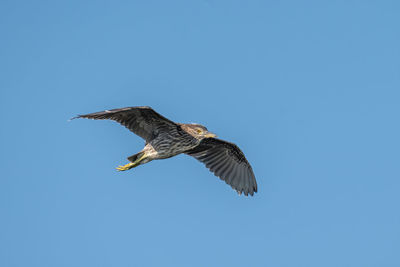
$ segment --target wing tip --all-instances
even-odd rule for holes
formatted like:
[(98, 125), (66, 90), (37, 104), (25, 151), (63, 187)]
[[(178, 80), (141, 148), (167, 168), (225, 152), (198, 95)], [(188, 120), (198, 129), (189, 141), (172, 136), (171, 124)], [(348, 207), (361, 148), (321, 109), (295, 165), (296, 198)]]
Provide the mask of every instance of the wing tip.
[(67, 120), (70, 121), (71, 121), (75, 119), (82, 118), (82, 115), (78, 115), (73, 117), (69, 119)]
[(233, 189), (237, 192), (239, 196), (242, 194), (246, 196), (246, 197), (250, 195), (251, 196), (253, 197), (256, 192), (257, 194), (257, 186), (253, 186), (249, 188), (242, 188), (240, 189), (236, 187), (236, 188), (232, 185), (231, 184), (232, 189)]

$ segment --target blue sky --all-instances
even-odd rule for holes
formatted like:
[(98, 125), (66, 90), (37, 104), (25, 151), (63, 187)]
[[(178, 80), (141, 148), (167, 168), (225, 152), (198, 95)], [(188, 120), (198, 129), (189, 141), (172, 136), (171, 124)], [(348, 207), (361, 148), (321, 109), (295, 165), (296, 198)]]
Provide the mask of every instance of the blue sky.
[[(400, 5), (398, 1), (205, 1), (1, 1), (0, 6), (0, 108), (1, 114), (0, 151), (0, 266), (357, 266), (400, 266), (400, 151), (400, 48)], [(174, 121), (202, 123), (222, 138), (239, 144), (251, 163), (258, 181), (259, 191), (254, 198), (239, 196), (194, 159), (184, 155), (162, 161), (155, 161), (123, 173), (115, 171), (116, 166), (127, 163), (126, 158), (143, 148), (142, 140), (114, 122), (81, 120), (68, 121), (73, 115), (135, 105), (148, 105)]]

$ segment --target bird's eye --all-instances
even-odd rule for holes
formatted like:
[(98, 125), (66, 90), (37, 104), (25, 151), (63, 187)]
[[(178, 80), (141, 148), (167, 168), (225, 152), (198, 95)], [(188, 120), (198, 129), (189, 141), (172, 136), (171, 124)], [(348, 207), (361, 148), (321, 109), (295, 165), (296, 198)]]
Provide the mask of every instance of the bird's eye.
[(196, 129), (197, 133), (200, 134), (203, 132), (201, 129)]

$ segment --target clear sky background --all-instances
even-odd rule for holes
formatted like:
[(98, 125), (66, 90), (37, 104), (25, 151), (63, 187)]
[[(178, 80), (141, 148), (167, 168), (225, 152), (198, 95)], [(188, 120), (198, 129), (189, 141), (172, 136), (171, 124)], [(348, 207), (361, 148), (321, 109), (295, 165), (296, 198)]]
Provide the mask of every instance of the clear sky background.
[[(0, 266), (301, 266), (400, 266), (400, 119), (400, 1), (230, 1), (204, 0), (200, 1), (0, 1), (0, 104), (1, 120), (0, 143)], [(155, 161), (127, 172), (117, 172), (114, 167), (127, 163), (126, 158), (142, 149), (142, 140), (114, 122), (82, 120), (67, 121), (73, 116), (107, 109), (146, 104), (174, 121), (202, 123), (222, 138), (239, 144), (251, 163), (258, 181), (259, 191), (253, 198), (240, 196), (193, 158), (184, 155), (161, 161)]]

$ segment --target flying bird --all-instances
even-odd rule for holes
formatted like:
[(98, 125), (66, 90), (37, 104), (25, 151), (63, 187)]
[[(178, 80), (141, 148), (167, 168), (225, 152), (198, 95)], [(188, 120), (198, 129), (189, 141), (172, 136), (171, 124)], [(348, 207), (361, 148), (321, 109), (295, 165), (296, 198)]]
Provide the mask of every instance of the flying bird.
[(125, 165), (117, 167), (117, 171), (125, 171), (157, 159), (166, 159), (184, 153), (193, 157), (205, 164), (208, 169), (238, 192), (238, 194), (253, 195), (257, 190), (257, 183), (252, 168), (239, 147), (232, 143), (216, 138), (215, 134), (208, 131), (206, 127), (202, 125), (193, 123), (189, 124), (179, 123), (174, 122), (164, 117), (150, 107), (144, 106), (142, 107), (129, 107), (102, 111), (83, 115), (79, 115), (73, 118), (84, 118), (98, 120), (114, 120), (145, 140), (145, 146), (140, 152), (127, 158), (131, 162)]

